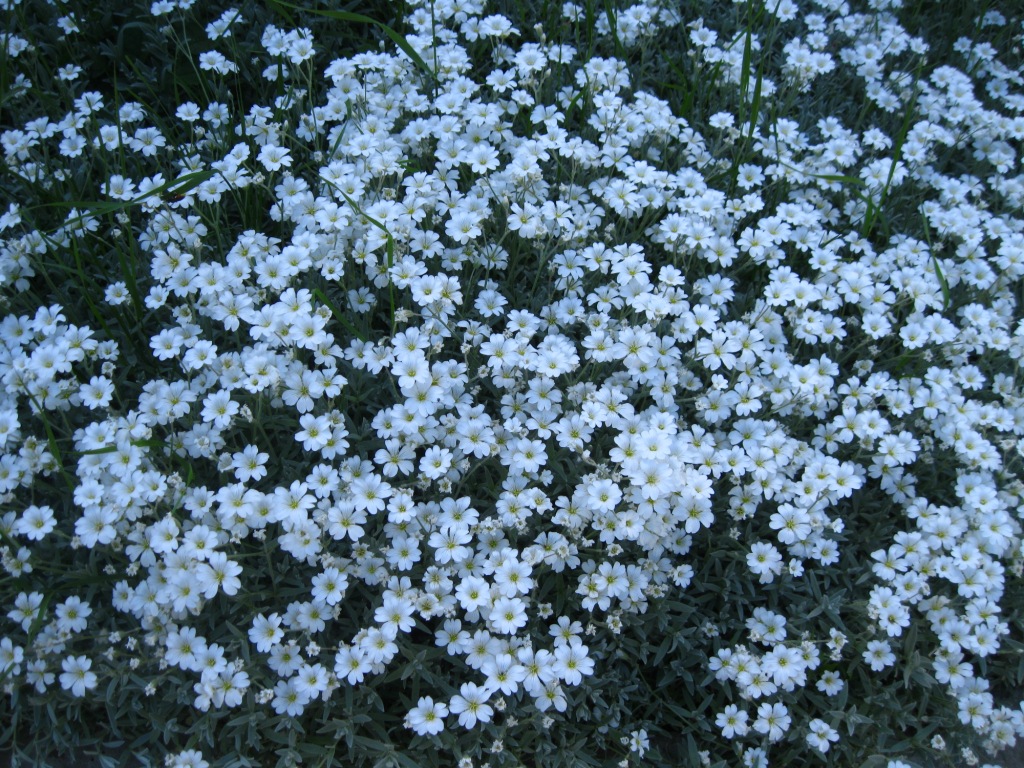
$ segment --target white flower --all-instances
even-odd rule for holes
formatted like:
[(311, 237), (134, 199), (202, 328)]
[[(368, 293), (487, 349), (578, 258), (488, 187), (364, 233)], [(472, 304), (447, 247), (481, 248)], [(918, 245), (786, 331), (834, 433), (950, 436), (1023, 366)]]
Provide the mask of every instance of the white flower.
[(500, 634), (513, 634), (527, 624), (526, 605), (519, 597), (498, 597), (488, 615), (488, 621), (494, 631)]
[(839, 739), (839, 733), (821, 719), (815, 718), (808, 723), (809, 732), (806, 738), (808, 744), (823, 753), (828, 751), (832, 742), (837, 742)]
[(238, 577), (242, 572), (242, 567), (223, 552), (213, 552), (208, 555), (207, 562), (200, 562), (195, 566), (198, 588), (206, 599), (212, 599), (219, 591), (229, 596), (236, 595), (241, 586), (241, 581)]
[(567, 709), (568, 701), (563, 689), (558, 680), (553, 680), (544, 684), (540, 696), (534, 698), (536, 705), (540, 711), (545, 711), (553, 706), (557, 712), (563, 712)]
[(25, 536), (32, 541), (38, 541), (43, 539), (45, 535), (52, 531), (57, 524), (52, 509), (48, 506), (29, 505), (16, 522), (13, 529), (14, 533)]
[(114, 392), (114, 386), (110, 379), (103, 376), (93, 376), (88, 383), (84, 383), (80, 386), (79, 395), (82, 399), (82, 403), (91, 409), (105, 408), (109, 405)]
[(484, 578), (477, 576), (465, 576), (456, 587), (456, 596), (464, 610), (468, 612), (478, 609), (490, 602), (490, 586)]
[(414, 606), (412, 602), (406, 599), (397, 597), (393, 594), (385, 593), (384, 604), (375, 610), (374, 620), (389, 632), (409, 632), (416, 625), (413, 618)]
[(518, 690), (519, 684), (525, 680), (527, 675), (525, 667), (519, 663), (515, 657), (508, 653), (498, 653), (497, 655), (488, 657), (481, 666), (481, 670), (487, 677), (486, 686), (491, 692), (499, 691), (506, 695), (512, 695)]
[(75, 633), (81, 632), (87, 627), (87, 618), (93, 613), (90, 605), (73, 595), (57, 606), (55, 612), (57, 616), (58, 626), (62, 630)]
[(454, 696), (449, 703), (450, 713), (459, 715), (459, 724), (468, 729), (472, 728), (479, 722), (490, 722), (494, 709), (486, 703), (490, 696), (490, 691), (473, 683), (463, 683), (460, 688), (460, 693)]
[(290, 167), (292, 164), (292, 159), (288, 150), (272, 144), (267, 144), (262, 147), (257, 157), (257, 159), (267, 171), (276, 171), (283, 167)]
[(327, 687), (329, 683), (329, 676), (327, 670), (320, 663), (314, 664), (304, 664), (299, 670), (295, 678), (295, 683), (300, 693), (307, 696), (311, 699), (320, 695)]
[(252, 480), (259, 480), (266, 476), (267, 470), (265, 466), (269, 458), (269, 453), (261, 452), (256, 445), (247, 445), (242, 451), (232, 454), (231, 466), (235, 473), (236, 479), (240, 482), (246, 482)]
[(360, 647), (342, 646), (336, 654), (334, 672), (339, 679), (345, 678), (351, 686), (363, 681), (365, 675), (370, 671), (372, 666), (366, 655)]
[(716, 718), (716, 726), (720, 728), (724, 737), (730, 739), (743, 736), (748, 732), (749, 728), (747, 724), (749, 717), (747, 712), (740, 710), (737, 705), (731, 704), (726, 707), (724, 711), (719, 713)]
[(758, 716), (752, 726), (758, 732), (767, 735), (769, 740), (773, 742), (781, 739), (791, 724), (791, 719), (784, 704), (777, 702), (771, 704), (766, 702), (759, 705), (757, 712)]
[(164, 768), (209, 768), (209, 764), (203, 757), (201, 752), (197, 750), (185, 750), (177, 754), (169, 755)]
[(405, 726), (420, 735), (435, 734), (440, 733), (444, 728), (443, 718), (448, 715), (448, 706), (442, 703), (435, 703), (431, 697), (420, 697), (416, 707), (409, 711), (405, 719)]
[(20, 674), (21, 668), (20, 666), (24, 659), (24, 652), (22, 647), (14, 645), (10, 638), (5, 637), (0, 640), (0, 673), (7, 675), (9, 677), (14, 677)]
[(782, 571), (782, 556), (772, 544), (767, 542), (756, 542), (752, 547), (746, 558), (747, 564), (752, 573), (759, 576), (759, 581), (763, 584), (772, 582), (776, 576), (780, 575)]
[(98, 683), (97, 675), (91, 671), (92, 661), (84, 656), (74, 656), (65, 658), (62, 662), (62, 667), (64, 671), (60, 676), (60, 683), (65, 690), (70, 690), (74, 697), (83, 697), (87, 691), (96, 687)]
[(318, 451), (326, 446), (332, 434), (330, 423), (325, 415), (316, 416), (307, 412), (300, 417), (301, 430), (295, 434), (295, 439), (303, 444), (304, 451)]
[(98, 544), (108, 544), (114, 540), (117, 535), (117, 531), (114, 525), (119, 519), (117, 512), (109, 506), (90, 506), (76, 522), (75, 533), (81, 540), (84, 545), (91, 548)]
[(346, 575), (334, 567), (327, 567), (319, 574), (313, 578), (312, 583), (313, 588), (312, 593), (314, 600), (320, 600), (331, 606), (338, 604), (341, 600), (348, 586), (348, 579)]
[(190, 123), (195, 122), (200, 118), (200, 110), (198, 105), (190, 101), (185, 101), (176, 108), (176, 117), (180, 120)]
[(867, 648), (863, 653), (864, 661), (868, 663), (873, 671), (880, 671), (891, 665), (895, 662), (896, 658), (887, 641), (869, 641)]
[(27, 631), (35, 620), (42, 605), (43, 601), (43, 595), (38, 592), (27, 593), (21, 592), (16, 598), (14, 603), (15, 607), (7, 613), (8, 618), (20, 624), (23, 630)]
[(838, 672), (830, 670), (827, 670), (822, 673), (822, 677), (817, 681), (816, 685), (817, 689), (829, 696), (834, 696), (842, 690), (845, 684)]
[(635, 752), (639, 758), (643, 758), (646, 751), (650, 746), (649, 738), (646, 729), (641, 729), (636, 731), (632, 731), (630, 735), (628, 744), (631, 752)]
[(254, 643), (258, 651), (264, 653), (270, 652), (272, 648), (279, 644), (284, 635), (284, 631), (280, 628), (282, 620), (278, 614), (274, 613), (267, 617), (262, 614), (257, 615), (248, 633), (250, 641)]
[(452, 466), (453, 456), (449, 450), (438, 446), (430, 446), (420, 460), (419, 464), (419, 468), (423, 475), (429, 479), (437, 479), (445, 475)]
[(569, 643), (556, 647), (554, 651), (555, 662), (552, 669), (567, 685), (577, 685), (581, 683), (583, 676), (592, 674), (594, 670), (594, 661), (588, 655), (588, 649), (579, 639), (574, 637)]
[(310, 697), (296, 677), (285, 680), (280, 680), (274, 687), (274, 697), (271, 704), (277, 714), (286, 714), (293, 717), (301, 715), (306, 704), (310, 702)]
[(472, 549), (468, 545), (472, 540), (472, 536), (466, 526), (454, 526), (441, 531), (436, 531), (429, 536), (428, 545), (435, 549), (435, 559), (438, 564), (445, 564), (450, 562), (460, 563), (466, 560), (472, 553)]

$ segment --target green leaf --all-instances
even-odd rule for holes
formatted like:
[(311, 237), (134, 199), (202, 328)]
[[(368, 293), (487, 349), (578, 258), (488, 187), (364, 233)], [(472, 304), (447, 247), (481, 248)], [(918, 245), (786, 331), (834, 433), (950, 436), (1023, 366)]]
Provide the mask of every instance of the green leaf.
[(350, 333), (361, 341), (366, 342), (365, 336), (358, 331), (351, 323), (348, 319), (330, 300), (322, 290), (318, 288), (314, 288), (312, 292), (314, 296), (330, 309), (332, 316), (342, 324)]
[(356, 735), (353, 742), (358, 746), (372, 753), (377, 754), (385, 753), (391, 749), (390, 745), (385, 744), (379, 741), (363, 736)]
[(741, 104), (745, 106), (747, 93), (749, 87), (750, 73), (750, 65), (752, 54), (752, 33), (749, 29), (744, 38), (744, 46), (741, 67), (740, 96)]
[(216, 174), (212, 169), (185, 174), (152, 189), (140, 196), (127, 201), (85, 201), (81, 200), (44, 203), (24, 209), (28, 211), (50, 208), (85, 209), (85, 212), (74, 218), (63, 223), (65, 227), (95, 216), (118, 212), (140, 204), (153, 197), (166, 194), (170, 197), (183, 196)]
[(864, 187), (866, 184), (861, 178), (844, 175), (824, 174), (811, 174), (812, 177), (836, 183), (847, 184)]
[(947, 310), (951, 302), (949, 286), (941, 268), (938, 258), (932, 252), (931, 257), (935, 272), (938, 279), (943, 296), (943, 310)]
[(394, 756), (399, 765), (405, 766), (405, 768), (422, 768), (422, 766), (410, 757), (401, 752), (395, 751)]
[(611, 0), (605, 0), (604, 4), (607, 21), (609, 26), (615, 49), (616, 56), (621, 57), (623, 49), (618, 33), (616, 16), (616, 12)]
[(940, 287), (943, 295), (943, 311), (947, 310), (951, 302), (949, 286), (941, 268), (939, 260), (935, 253), (930, 234), (930, 229), (927, 214), (922, 210), (921, 214), (924, 228), (925, 239), (929, 247), (929, 252), (936, 275), (940, 283)]
[(653, 664), (655, 667), (659, 666), (664, 659), (666, 655), (673, 647), (673, 638), (670, 636), (663, 641), (656, 652)]
[(758, 122), (761, 99), (763, 80), (763, 72), (761, 66), (759, 66), (755, 83), (749, 118), (748, 136), (747, 137), (748, 141), (753, 138), (753, 135)]
[(282, 8), (289, 8), (296, 11), (305, 11), (341, 21), (375, 25), (381, 29), (415, 64), (422, 71), (430, 78), (432, 82), (436, 82), (436, 75), (419, 54), (410, 44), (406, 38), (384, 23), (370, 17), (360, 14), (346, 11), (326, 10), (311, 8), (303, 8), (281, 0), (270, 0), (270, 5), (281, 11)]

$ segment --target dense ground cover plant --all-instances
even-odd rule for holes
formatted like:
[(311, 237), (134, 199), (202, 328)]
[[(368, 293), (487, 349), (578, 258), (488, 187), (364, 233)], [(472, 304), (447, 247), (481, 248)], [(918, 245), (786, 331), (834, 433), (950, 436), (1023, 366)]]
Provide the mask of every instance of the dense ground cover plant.
[(1024, 408), (1021, 393), (1024, 192), (1017, 154), (1024, 129), (1019, 20), (993, 9), (931, 11), (894, 1), (513, 3), (424, 0), (315, 13), (293, 5), (160, 0), (124, 10), (8, 0), (0, 84), (5, 199), (0, 224), (0, 274), (6, 302), (0, 356), (0, 527), (4, 572), (0, 587), (1, 745), (35, 765), (54, 754), (94, 752), (110, 765), (784, 765), (977, 765), (1024, 737), (1021, 599)]

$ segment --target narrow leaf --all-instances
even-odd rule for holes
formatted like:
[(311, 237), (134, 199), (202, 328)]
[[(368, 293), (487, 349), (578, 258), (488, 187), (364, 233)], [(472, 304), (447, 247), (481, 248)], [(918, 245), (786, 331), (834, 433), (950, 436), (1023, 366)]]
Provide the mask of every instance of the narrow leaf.
[(381, 29), (432, 81), (436, 80), (436, 75), (419, 54), (411, 45), (406, 38), (384, 23), (372, 18), (361, 14), (345, 11), (303, 8), (281, 0), (270, 0), (271, 5), (280, 8), (289, 8), (296, 11), (305, 11), (341, 21), (375, 25)]

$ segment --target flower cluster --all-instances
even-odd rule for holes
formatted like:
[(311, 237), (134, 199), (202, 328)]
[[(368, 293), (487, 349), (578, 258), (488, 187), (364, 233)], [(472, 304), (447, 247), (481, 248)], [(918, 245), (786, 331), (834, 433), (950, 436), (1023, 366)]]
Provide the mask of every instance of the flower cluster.
[[(999, 701), (985, 670), (1012, 629), (1004, 598), (1021, 579), (1024, 324), (1018, 300), (1024, 269), (1024, 200), (1015, 145), (1024, 135), (1020, 79), (986, 44), (958, 43), (965, 65), (926, 68), (927, 41), (909, 35), (885, 0), (860, 13), (834, 0), (766, 2), (765, 33), (714, 18), (684, 19), (673, 3), (643, 0), (615, 14), (565, 2), (561, 21), (592, 28), (623, 52), (645, 48), (659, 34), (681, 34), (696, 72), (715, 75), (738, 107), (691, 121), (636, 77), (624, 55), (600, 57), (487, 9), (483, 0), (410, 1), (404, 47), (330, 59), (311, 28), (254, 27), (247, 11), (230, 9), (205, 26), (210, 49), (195, 55), (195, 68), (221, 84), (256, 74), (280, 93), (270, 104), (178, 103), (174, 137), (141, 105), (80, 88), (66, 116), (37, 116), (1, 136), (8, 173), (23, 183), (58, 185), (79, 157), (132, 158), (93, 190), (122, 211), (113, 232), (100, 210), (73, 210), (51, 230), (34, 226), (16, 204), (0, 220), (0, 281), (13, 298), (39, 291), (46, 263), (90, 244), (131, 237), (145, 268), (104, 280), (87, 328), (60, 304), (8, 315), (0, 325), (0, 532), (11, 589), (0, 653), (6, 689), (87, 699), (106, 686), (178, 680), (193, 711), (242, 710), (294, 720), (416, 675), (416, 690), (388, 700), (413, 739), (463, 730), (512, 735), (520, 718), (568, 722), (590, 689), (672, 602), (697, 613), (701, 639), (659, 654), (701, 654), (720, 757), (763, 766), (789, 742), (822, 755), (844, 747), (839, 724), (858, 725), (845, 701), (853, 685), (891, 686), (900, 677), (941, 685), (960, 723), (995, 751), (1024, 735), (1024, 715)], [(856, 81), (878, 116), (907, 115), (897, 139), (878, 127), (757, 115), (759, 100), (805, 99), (838, 71)], [(596, 718), (627, 761), (656, 750), (665, 723), (620, 721), (610, 709)], [(56, 540), (105, 587), (51, 592), (41, 569)], [(761, 72), (751, 55), (771, 45), (782, 52), (778, 71)], [(986, 175), (961, 174), (946, 158), (953, 151), (971, 156)], [(250, 62), (228, 44), (247, 32), (260, 46)], [(155, 2), (153, 17), (193, 12), (190, 2)], [(146, 320), (124, 339), (106, 314)], [(191, 743), (168, 764), (207, 766)], [(910, 202), (883, 223), (893, 199)]]

